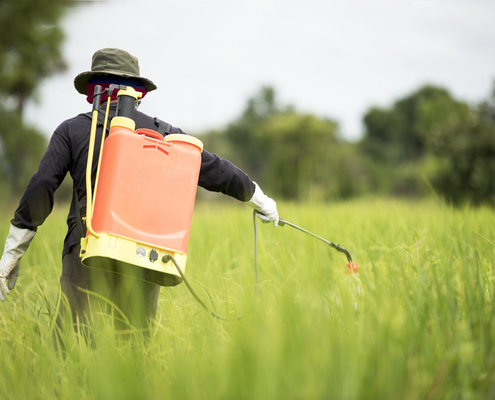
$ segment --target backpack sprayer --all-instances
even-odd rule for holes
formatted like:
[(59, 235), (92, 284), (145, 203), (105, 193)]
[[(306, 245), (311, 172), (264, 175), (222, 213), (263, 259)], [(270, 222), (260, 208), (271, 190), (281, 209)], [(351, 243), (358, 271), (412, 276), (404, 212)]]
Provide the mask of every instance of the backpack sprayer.
[[(142, 95), (130, 87), (110, 85), (105, 116), (94, 191), (91, 180), (94, 148), (102, 88), (98, 84), (95, 89), (86, 175), (87, 201), (85, 222), (87, 229), (86, 237), (82, 238), (80, 256), (84, 265), (130, 276), (163, 286), (175, 286), (183, 281), (201, 306), (213, 316), (223, 320), (237, 320), (243, 317), (225, 318), (210, 310), (194, 291), (184, 274), (187, 258), (187, 248), (201, 162), (202, 142), (198, 139), (184, 134), (170, 134), (164, 137), (157, 132), (147, 129), (136, 129), (133, 117), (136, 102)], [(357, 263), (353, 262), (350, 253), (343, 247), (320, 237), (283, 219), (279, 219), (279, 226), (288, 225), (320, 240), (346, 255), (348, 262), (347, 267), (350, 273), (358, 274)], [(116, 116), (112, 119), (107, 140), (105, 137), (111, 93), (119, 88)], [(256, 210), (253, 214), (255, 244), (255, 296), (258, 288), (257, 236)]]
[(95, 89), (93, 112), (86, 177), (87, 195), (86, 218), (87, 236), (82, 238), (80, 255), (84, 265), (135, 277), (163, 286), (173, 286), (183, 281), (173, 263), (172, 258), (184, 271), (187, 259), (187, 248), (201, 162), (202, 142), (194, 137), (182, 134), (170, 134), (164, 137), (157, 132), (147, 129), (136, 129), (133, 118), (136, 102), (142, 94), (129, 87), (112, 85), (107, 91), (119, 90), (116, 116), (112, 118), (108, 138), (105, 139), (111, 93), (107, 105), (94, 191), (91, 180), (96, 129), (102, 89), (98, 84)]

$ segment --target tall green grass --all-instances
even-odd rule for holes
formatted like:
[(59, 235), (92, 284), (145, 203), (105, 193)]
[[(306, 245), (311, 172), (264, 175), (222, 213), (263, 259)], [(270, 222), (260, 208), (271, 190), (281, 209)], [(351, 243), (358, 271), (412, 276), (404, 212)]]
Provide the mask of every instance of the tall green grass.
[[(219, 314), (231, 317), (246, 314), (239, 322), (227, 322), (214, 319), (197, 304), (184, 285), (161, 290), (157, 319), (150, 343), (120, 338), (108, 323), (94, 328), (94, 343), (88, 344), (68, 326), (63, 333), (67, 352), (63, 355), (53, 350), (52, 330), (57, 301), (61, 246), (65, 231), (65, 210), (56, 210), (37, 235), (21, 264), (21, 274), (16, 288), (0, 306), (0, 399), (11, 399), (337, 399), (487, 399), (495, 397), (494, 257), (495, 253), (495, 220), (492, 208), (456, 209), (427, 200), (417, 203), (386, 200), (360, 200), (355, 202), (328, 204), (279, 204), (280, 216), (348, 249), (360, 266), (359, 277), (346, 274), (346, 257), (311, 237), (289, 227), (277, 228), (259, 224), (259, 292), (254, 299), (254, 244), (251, 212), (244, 206), (209, 203), (197, 204), (192, 225), (186, 274), (203, 300)], [(0, 225), (1, 241), (7, 235), (10, 215), (5, 212)]]

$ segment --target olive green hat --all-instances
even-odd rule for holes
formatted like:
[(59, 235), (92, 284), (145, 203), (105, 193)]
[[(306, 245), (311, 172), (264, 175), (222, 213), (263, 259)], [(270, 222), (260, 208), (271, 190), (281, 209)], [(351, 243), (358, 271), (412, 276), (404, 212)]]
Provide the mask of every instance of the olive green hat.
[(74, 78), (74, 85), (77, 91), (82, 94), (87, 95), (87, 90), (86, 86), (92, 78), (101, 75), (116, 75), (125, 78), (132, 78), (139, 79), (148, 91), (154, 90), (158, 87), (150, 80), (140, 76), (140, 72), (139, 68), (138, 59), (127, 52), (116, 48), (105, 48), (95, 52), (92, 59), (91, 71), (81, 73)]

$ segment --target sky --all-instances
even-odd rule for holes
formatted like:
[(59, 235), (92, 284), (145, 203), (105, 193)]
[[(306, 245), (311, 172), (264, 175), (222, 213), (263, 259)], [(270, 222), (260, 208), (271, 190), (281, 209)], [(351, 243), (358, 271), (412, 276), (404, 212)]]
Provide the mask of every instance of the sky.
[(444, 87), (456, 98), (474, 105), (490, 96), (495, 78), (495, 1), (481, 0), (430, 0), (260, 1), (240, 0), (218, 1), (130, 1), (110, 0), (105, 2), (83, 2), (63, 18), (62, 25), (66, 35), (62, 51), (69, 67), (66, 72), (42, 81), (36, 104), (31, 102), (26, 111), (27, 120), (49, 136), (63, 120), (92, 109), (84, 97), (74, 89), (73, 82), (75, 75), (91, 70), (91, 57), (96, 50), (107, 47), (117, 47), (128, 51), (139, 59), (141, 75), (153, 81), (159, 87), (144, 98), (139, 110), (177, 126), (191, 134), (198, 134), (211, 129), (221, 129), (240, 115), (249, 99), (264, 86), (273, 86), (280, 104), (294, 106), (297, 110), (338, 121), (342, 138), (356, 140), (363, 136), (362, 117), (371, 106), (387, 107), (428, 83)]

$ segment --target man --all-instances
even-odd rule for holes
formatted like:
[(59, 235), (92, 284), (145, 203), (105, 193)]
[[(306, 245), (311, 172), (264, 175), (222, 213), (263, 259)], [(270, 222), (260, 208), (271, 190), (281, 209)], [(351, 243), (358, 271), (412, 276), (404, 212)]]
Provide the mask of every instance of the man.
[[(20, 260), (33, 239), (37, 230), (53, 209), (54, 193), (69, 172), (72, 177), (74, 192), (67, 220), (68, 230), (64, 243), (62, 259), (61, 289), (70, 307), (64, 315), (72, 315), (73, 322), (86, 320), (95, 305), (91, 302), (95, 297), (107, 299), (110, 310), (115, 306), (123, 313), (118, 319), (122, 326), (130, 325), (144, 329), (155, 316), (160, 286), (148, 282), (82, 266), (79, 255), (81, 234), (79, 212), (86, 204), (86, 168), (91, 121), (91, 114), (79, 115), (63, 122), (55, 131), (37, 170), (28, 184), (13, 218), (0, 263), (0, 298), (2, 302), (14, 287), (18, 277)], [(230, 162), (204, 150), (202, 154), (202, 159), (198, 185), (208, 190), (220, 192), (245, 202), (260, 213), (259, 217), (264, 222), (272, 222), (276, 227), (278, 223), (278, 215), (275, 201), (265, 195), (258, 185)], [(95, 85), (100, 85), (104, 89), (113, 84), (130, 86), (144, 95), (157, 88), (153, 82), (141, 76), (137, 58), (122, 50), (106, 48), (98, 51), (93, 55), (91, 71), (79, 74), (74, 81), (76, 90), (87, 97), (87, 102), (92, 103)], [(163, 134), (174, 133), (185, 133), (180, 129), (169, 125), (138, 111), (134, 111), (136, 129), (145, 128), (154, 130)], [(111, 101), (110, 116), (114, 116), (116, 111), (116, 90), (111, 100), (104, 94), (101, 100), (103, 109), (106, 101)], [(94, 186), (97, 165), (95, 161), (92, 172), (92, 181)], [(94, 159), (97, 160), (100, 146), (97, 138)]]

